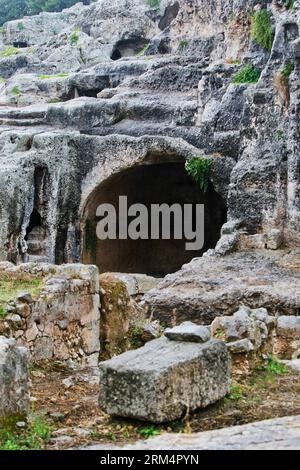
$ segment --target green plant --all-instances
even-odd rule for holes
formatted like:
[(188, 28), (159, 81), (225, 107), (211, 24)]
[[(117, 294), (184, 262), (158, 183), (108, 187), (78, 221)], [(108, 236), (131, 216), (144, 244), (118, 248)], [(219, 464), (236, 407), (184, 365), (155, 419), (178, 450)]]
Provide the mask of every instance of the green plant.
[(205, 192), (207, 191), (212, 163), (212, 160), (206, 158), (200, 157), (195, 157), (190, 160), (186, 162), (185, 168), (187, 172), (196, 182), (200, 186), (201, 191)]
[(290, 78), (289, 77), (294, 70), (295, 67), (293, 62), (288, 62), (285, 66), (281, 71), (280, 73), (286, 78)]
[(29, 417), (27, 427), (23, 430), (18, 430), (15, 426), (9, 425), (0, 427), (0, 450), (38, 450), (44, 448), (50, 437), (52, 432), (52, 428), (47, 421), (44, 415), (40, 414), (34, 414)]
[(260, 71), (257, 69), (251, 64), (246, 64), (248, 65), (243, 66), (235, 75), (232, 81), (233, 84), (253, 84), (257, 83), (260, 77)]
[(12, 56), (17, 54), (20, 53), (20, 49), (13, 46), (7, 46), (4, 50), (0, 52), (0, 58), (4, 58)]
[(40, 74), (39, 79), (43, 80), (48, 79), (62, 78), (67, 77), (70, 75), (67, 73), (59, 73), (61, 74), (51, 75), (41, 75)]
[(33, 297), (39, 294), (41, 290), (41, 286), (42, 280), (33, 277), (29, 275), (9, 275), (0, 275), (0, 318), (7, 316), (6, 306), (7, 302), (11, 299), (15, 298), (19, 293), (25, 291), (30, 293)]
[(7, 83), (6, 82), (6, 80), (0, 76), (0, 85), (3, 84)]
[(19, 87), (15, 85), (10, 91), (11, 94), (17, 97), (20, 96), (21, 96), (22, 93), (21, 92), (19, 88), (17, 88)]
[(277, 129), (275, 133), (275, 139), (276, 141), (280, 141), (283, 140), (284, 136), (284, 131), (281, 129)]
[(159, 435), (160, 435), (160, 430), (154, 427), (154, 426), (150, 426), (139, 430), (139, 434), (142, 436), (147, 439), (154, 436)]
[(228, 395), (227, 396), (228, 399), (233, 400), (238, 400), (243, 397), (243, 391), (240, 385), (236, 384), (232, 384), (230, 388), (230, 391)]
[(294, 8), (295, 0), (284, 0), (284, 5), (286, 9), (290, 9)]
[(158, 8), (160, 5), (160, 0), (148, 0), (148, 5), (152, 8)]
[(0, 307), (0, 318), (4, 318), (6, 317), (8, 313), (6, 309), (1, 304)]
[(287, 374), (287, 369), (285, 365), (281, 363), (275, 358), (273, 356), (269, 356), (267, 360), (267, 363), (265, 367), (266, 371), (270, 374), (274, 375), (278, 375), (280, 376), (285, 374), (286, 372)]
[(182, 39), (179, 43), (178, 47), (178, 51), (182, 52), (183, 51), (188, 47), (189, 43), (189, 41), (185, 39), (183, 41)]
[(262, 47), (268, 51), (271, 52), (273, 41), (274, 36), (271, 21), (271, 13), (265, 9), (257, 11), (252, 17), (251, 26), (251, 37)]
[(25, 30), (25, 28), (24, 23), (20, 22), (17, 24), (18, 31), (19, 30), (20, 31)]
[(147, 51), (148, 50), (150, 45), (148, 44), (146, 44), (140, 51), (135, 54), (136, 57), (140, 57), (144, 55)]
[(73, 46), (77, 45), (77, 44), (79, 40), (79, 33), (81, 32), (80, 28), (75, 28), (71, 34), (69, 40), (71, 45)]

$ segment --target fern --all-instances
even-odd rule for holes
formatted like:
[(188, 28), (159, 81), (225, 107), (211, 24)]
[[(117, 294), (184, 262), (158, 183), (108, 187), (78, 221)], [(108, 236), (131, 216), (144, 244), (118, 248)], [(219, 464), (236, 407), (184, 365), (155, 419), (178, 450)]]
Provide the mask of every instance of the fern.
[(212, 162), (212, 160), (201, 157), (195, 157), (188, 161), (187, 160), (185, 167), (187, 172), (196, 182), (200, 186), (201, 191), (206, 192), (208, 188), (210, 174)]

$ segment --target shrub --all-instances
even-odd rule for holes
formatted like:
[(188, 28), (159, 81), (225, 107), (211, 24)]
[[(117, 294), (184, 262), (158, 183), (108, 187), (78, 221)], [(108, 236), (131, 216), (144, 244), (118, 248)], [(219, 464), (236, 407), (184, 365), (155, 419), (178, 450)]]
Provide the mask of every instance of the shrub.
[(178, 47), (178, 51), (182, 52), (183, 51), (188, 47), (189, 43), (189, 41), (185, 39), (186, 40), (181, 40), (179, 43)]
[(7, 46), (4, 50), (0, 52), (0, 58), (4, 58), (12, 56), (18, 54), (20, 51), (20, 49), (13, 46)]
[(25, 27), (23, 23), (21, 22), (20, 21), (17, 25), (18, 30), (20, 31), (25, 30)]
[(294, 63), (292, 62), (288, 62), (284, 68), (282, 69), (280, 73), (286, 78), (290, 78), (289, 77), (294, 70)]
[(257, 83), (260, 77), (260, 71), (257, 69), (251, 64), (247, 64), (238, 71), (235, 75), (232, 81), (232, 83), (237, 84), (253, 84)]
[(12, 95), (16, 96), (17, 97), (21, 95), (21, 92), (19, 88), (17, 87), (19, 86), (14, 86), (10, 91)]
[(81, 31), (80, 28), (75, 28), (70, 37), (69, 40), (72, 46), (77, 45), (77, 44), (79, 40), (79, 32)]
[(148, 3), (151, 8), (158, 8), (160, 5), (160, 0), (148, 0)]
[(271, 13), (265, 9), (263, 9), (258, 11), (254, 14), (252, 18), (251, 31), (251, 37), (262, 47), (268, 51), (271, 52), (273, 41), (273, 30), (271, 22)]
[(284, 0), (284, 5), (286, 9), (290, 9), (294, 8), (295, 0)]
[(206, 192), (208, 188), (209, 179), (212, 162), (212, 160), (206, 158), (200, 157), (195, 157), (188, 161), (187, 160), (185, 167), (187, 172), (196, 182), (200, 186), (201, 191)]

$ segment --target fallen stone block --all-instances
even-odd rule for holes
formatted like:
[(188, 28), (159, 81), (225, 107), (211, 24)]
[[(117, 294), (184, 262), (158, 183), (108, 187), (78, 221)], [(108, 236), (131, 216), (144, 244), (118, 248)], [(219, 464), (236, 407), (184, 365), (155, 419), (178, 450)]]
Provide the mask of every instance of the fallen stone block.
[(210, 340), (204, 343), (172, 341), (165, 337), (147, 343), (144, 347), (134, 351), (130, 351), (100, 364), (100, 390), (99, 403), (101, 408), (110, 415), (160, 423), (180, 419), (186, 412), (206, 407), (224, 397), (229, 392), (230, 376), (230, 356), (224, 342), (217, 340)]
[(171, 340), (175, 341), (179, 341), (194, 342), (203, 343), (207, 341), (211, 338), (210, 330), (208, 327), (202, 326), (197, 325), (191, 322), (185, 322), (180, 325), (173, 328), (167, 328), (165, 331), (165, 336)]
[(0, 336), (0, 424), (4, 421), (16, 418), (18, 420), (26, 416), (29, 403), (28, 384), (28, 349), (21, 347), (16, 347), (16, 341), (12, 339), (8, 339), (4, 337)]

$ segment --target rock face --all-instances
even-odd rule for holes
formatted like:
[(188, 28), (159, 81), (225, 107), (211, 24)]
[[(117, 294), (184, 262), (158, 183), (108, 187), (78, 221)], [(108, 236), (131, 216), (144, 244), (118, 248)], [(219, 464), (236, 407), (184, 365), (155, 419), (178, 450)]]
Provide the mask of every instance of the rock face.
[(100, 327), (99, 294), (99, 277), (97, 268), (92, 266), (73, 265), (55, 266), (47, 264), (23, 264), (16, 267), (9, 263), (0, 263), (0, 275), (33, 274), (42, 282), (40, 290), (35, 298), (25, 293), (19, 295), (6, 305), (7, 315), (0, 320), (0, 333), (17, 339), (17, 345), (27, 347), (31, 353), (31, 362), (49, 359), (64, 361), (72, 360), (80, 365), (97, 365), (99, 357), (100, 347), (99, 331)]
[(28, 372), (28, 349), (16, 346), (16, 341), (12, 339), (8, 339), (0, 335), (0, 423), (4, 421), (13, 422), (10, 420), (24, 418), (27, 414), (29, 403), (28, 383), (29, 379)]
[[(297, 119), (299, 103), (299, 0), (289, 10), (282, 2), (267, 0), (260, 5), (269, 11), (274, 35), (272, 50), (267, 50), (250, 37), (250, 19), (258, 3), (253, 0), (161, 0), (155, 8), (144, 0), (104, 0), (87, 6), (79, 5), (60, 13), (44, 14), (22, 20), (7, 23), (0, 35), (0, 77), (1, 126), (0, 143), (1, 168), (0, 173), (0, 259), (20, 262), (40, 259), (58, 263), (82, 261), (102, 265), (100, 250), (88, 236), (95, 217), (93, 202), (97, 201), (100, 189), (127, 170), (140, 166), (148, 170), (154, 164), (181, 162), (182, 166), (190, 157), (201, 156), (212, 161), (209, 190), (206, 196), (199, 191), (199, 197), (207, 206), (207, 248), (216, 248), (217, 253), (224, 254), (235, 249), (275, 249), (281, 246), (299, 246), (299, 128)], [(257, 83), (234, 83), (235, 74), (246, 65), (255, 66), (261, 75)], [(179, 266), (202, 253), (179, 258)], [(219, 243), (221, 225), (227, 220), (229, 224)]]
[(213, 255), (195, 259), (176, 273), (166, 277), (159, 287), (147, 293), (144, 297), (144, 301), (153, 317), (158, 318), (168, 324), (178, 324), (186, 320), (205, 325), (210, 324), (217, 316), (231, 315), (239, 309), (240, 305), (244, 304), (254, 309), (262, 307), (267, 308), (269, 315), (298, 315), (300, 304), (300, 295), (299, 286), (300, 276), (299, 271), (300, 261), (299, 252), (295, 250), (288, 254), (284, 251), (280, 251), (270, 254), (260, 251), (234, 253), (224, 257)]
[(99, 403), (101, 408), (109, 414), (116, 416), (128, 417), (146, 421), (163, 422), (178, 419), (185, 413), (200, 408), (204, 408), (225, 396), (229, 389), (230, 379), (230, 358), (224, 343), (217, 340), (210, 340), (202, 344), (198, 343), (174, 341), (163, 337), (146, 344), (143, 348), (125, 353), (118, 357), (100, 364), (100, 392)]

